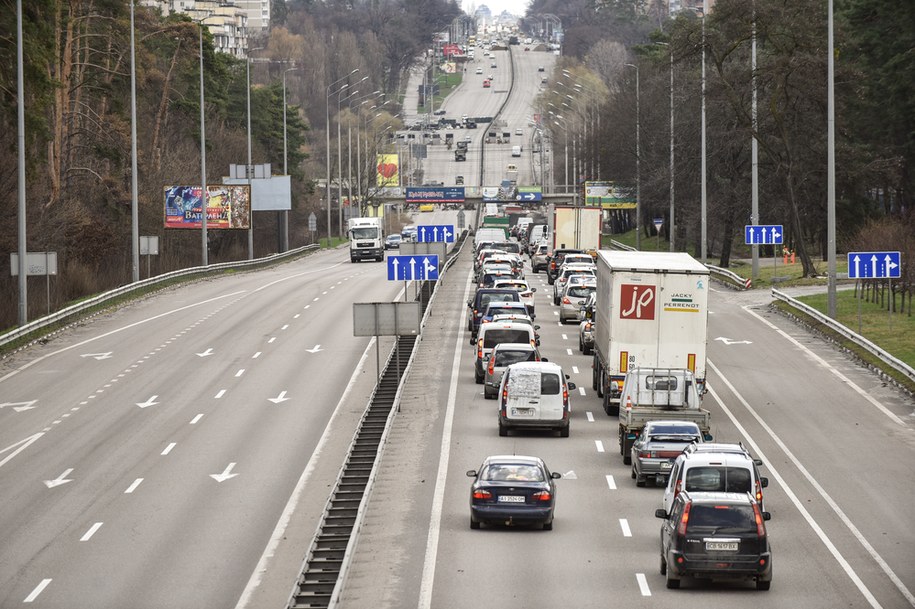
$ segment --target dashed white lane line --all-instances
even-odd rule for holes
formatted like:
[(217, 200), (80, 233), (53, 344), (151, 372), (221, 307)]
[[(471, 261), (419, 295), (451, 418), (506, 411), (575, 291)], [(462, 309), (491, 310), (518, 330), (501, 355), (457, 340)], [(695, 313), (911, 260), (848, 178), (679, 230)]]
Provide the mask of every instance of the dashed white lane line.
[(298, 319), (300, 316), (300, 314), (298, 313), (293, 316), (294, 319)]
[(32, 603), (52, 581), (51, 577), (42, 580), (30, 594), (24, 599), (23, 603)]
[(608, 486), (610, 490), (617, 490), (616, 484), (613, 475), (606, 475), (606, 479)]
[(593, 423), (595, 420), (592, 412), (590, 411), (586, 411), (586, 415), (588, 422), (589, 422)]
[(258, 351), (253, 354), (252, 359), (256, 359), (263, 353), (259, 351)]
[(87, 541), (100, 529), (103, 524), (102, 522), (96, 522), (90, 528), (80, 539), (81, 543)]
[(137, 487), (142, 483), (144, 479), (142, 478), (138, 478), (123, 492), (126, 494), (132, 494)]
[(561, 334), (563, 340), (568, 340), (568, 335), (566, 334)]
[(313, 300), (313, 302), (317, 302), (319, 299), (319, 297), (315, 297)]
[(619, 519), (620, 526), (624, 537), (632, 537), (631, 530), (627, 519)]
[(281, 330), (285, 330), (288, 329), (289, 325), (290, 324), (286, 324), (281, 327)]
[(200, 413), (201, 414), (198, 414), (191, 420), (189, 424), (191, 425), (195, 425), (196, 424), (203, 418), (204, 414)]
[(559, 314), (559, 312), (554, 310), (553, 313), (556, 316), (560, 315)]
[(595, 440), (595, 444), (597, 452), (602, 453), (606, 452), (605, 451), (603, 444), (601, 440)]
[(174, 443), (170, 443), (162, 452), (161, 455), (168, 455), (176, 445), (176, 443), (172, 442)]
[(326, 295), (328, 294), (328, 290), (327, 292), (326, 290), (322, 292), (322, 295)]
[(575, 374), (579, 374), (579, 370), (577, 366), (572, 366), (572, 372)]
[(236, 378), (241, 376), (244, 374), (245, 370), (246, 369), (239, 369), (235, 375)]
[(636, 573), (637, 580), (642, 596), (651, 596), (651, 592), (648, 584), (647, 579), (644, 573)]
[(584, 387), (578, 387), (579, 392), (581, 396), (586, 396), (586, 391)]
[(276, 339), (276, 337), (271, 337), (268, 341), (267, 340), (268, 344), (272, 344)]
[(572, 348), (571, 350), (570, 348), (566, 350), (568, 355), (573, 355)]
[(306, 309), (310, 308), (310, 303), (309, 305), (305, 305), (304, 309)]
[(226, 391), (225, 389), (221, 389), (214, 397), (215, 399), (219, 399), (223, 397), (225, 395)]

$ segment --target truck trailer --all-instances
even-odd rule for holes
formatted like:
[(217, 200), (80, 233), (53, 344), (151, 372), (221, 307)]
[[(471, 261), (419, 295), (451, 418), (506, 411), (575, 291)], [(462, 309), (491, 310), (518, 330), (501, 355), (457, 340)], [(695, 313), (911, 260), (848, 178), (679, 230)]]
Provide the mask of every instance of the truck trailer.
[(553, 210), (552, 223), (552, 250), (571, 248), (589, 252), (595, 252), (600, 249), (602, 209), (598, 207), (586, 207), (560, 206), (556, 205)]
[(350, 241), (350, 258), (353, 263), (364, 259), (384, 260), (384, 237), (381, 217), (359, 217), (348, 219), (348, 234)]
[(687, 253), (620, 251), (603, 250), (597, 253), (597, 283), (594, 325), (594, 352), (592, 368), (592, 386), (603, 401), (603, 406), (608, 415), (619, 414), (621, 392), (627, 371), (635, 367), (683, 369), (691, 371), (700, 395), (704, 394), (708, 312), (709, 270)]

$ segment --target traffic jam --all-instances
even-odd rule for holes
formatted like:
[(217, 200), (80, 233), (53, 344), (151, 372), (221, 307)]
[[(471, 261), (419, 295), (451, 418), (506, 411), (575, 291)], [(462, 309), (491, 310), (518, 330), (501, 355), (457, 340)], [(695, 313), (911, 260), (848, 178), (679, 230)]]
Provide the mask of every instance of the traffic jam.
[[(600, 250), (598, 223), (594, 243), (586, 241), (589, 209), (553, 206), (549, 224), (541, 214), (488, 212), (472, 238), (473, 272), (467, 305), (466, 337), (473, 351), (473, 377), (484, 398), (492, 403), (492, 432), (513, 439), (513, 454), (488, 454), (476, 468), (465, 472), (470, 479), (469, 517), (470, 529), (513, 528), (549, 531), (562, 520), (557, 494), (563, 475), (532, 450), (525, 450), (525, 438), (555, 437), (557, 442), (574, 435), (573, 398), (588, 395), (569, 372), (591, 374), (591, 390), (614, 427), (618, 421), (619, 457), (631, 470), (632, 485), (657, 489), (659, 568), (668, 588), (679, 588), (682, 580), (735, 580), (755, 584), (756, 590), (769, 590), (773, 574), (764, 500), (768, 479), (759, 472), (763, 461), (754, 458), (742, 444), (716, 441), (711, 434), (711, 413), (704, 407), (709, 280), (709, 269), (685, 253)], [(563, 339), (579, 348), (543, 343), (540, 330), (550, 324), (559, 325)], [(555, 360), (570, 361), (577, 360), (571, 371)]]

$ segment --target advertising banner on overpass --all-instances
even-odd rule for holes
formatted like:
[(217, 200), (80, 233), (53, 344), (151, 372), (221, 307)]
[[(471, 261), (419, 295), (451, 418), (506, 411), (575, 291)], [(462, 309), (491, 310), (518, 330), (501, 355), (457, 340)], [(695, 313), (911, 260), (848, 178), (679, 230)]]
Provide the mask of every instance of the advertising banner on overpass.
[(465, 200), (465, 192), (463, 187), (409, 187), (406, 189), (405, 200), (406, 203), (463, 203)]

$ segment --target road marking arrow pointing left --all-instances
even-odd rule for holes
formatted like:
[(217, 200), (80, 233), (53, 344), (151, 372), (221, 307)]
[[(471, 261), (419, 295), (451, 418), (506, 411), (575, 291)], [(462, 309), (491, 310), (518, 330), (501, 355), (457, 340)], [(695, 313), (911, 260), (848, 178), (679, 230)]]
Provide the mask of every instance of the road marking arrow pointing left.
[(72, 479), (66, 479), (66, 475), (67, 476), (73, 472), (73, 468), (71, 468), (66, 470), (55, 479), (53, 480), (45, 480), (44, 484), (50, 489), (67, 483), (73, 481)]
[(206, 357), (213, 354), (213, 349), (211, 348), (207, 348), (204, 352), (195, 354), (200, 357)]
[(311, 353), (315, 353), (324, 350), (320, 348), (320, 344), (316, 344), (312, 349), (306, 349), (307, 352)]
[(146, 402), (137, 403), (135, 404), (141, 408), (145, 408), (154, 405), (158, 404), (160, 402), (155, 401), (158, 396), (153, 394)]
[(237, 473), (231, 473), (231, 470), (235, 467), (236, 463), (235, 462), (229, 464), (222, 474), (211, 474), (210, 477), (220, 483), (224, 481), (234, 477), (238, 475)]
[(281, 391), (277, 397), (275, 398), (269, 398), (267, 399), (275, 404), (278, 404), (285, 401), (287, 401), (291, 398), (284, 397), (286, 396), (286, 391)]
[(20, 412), (36, 408), (34, 405), (38, 400), (30, 400), (32, 401), (18, 402), (13, 403), (11, 402), (0, 403), (0, 410), (4, 409), (3, 408), (11, 406), (16, 412)]
[(101, 360), (108, 359), (112, 357), (112, 352), (106, 352), (104, 353), (95, 353), (81, 354), (80, 357), (83, 358), (91, 357), (97, 360)]

